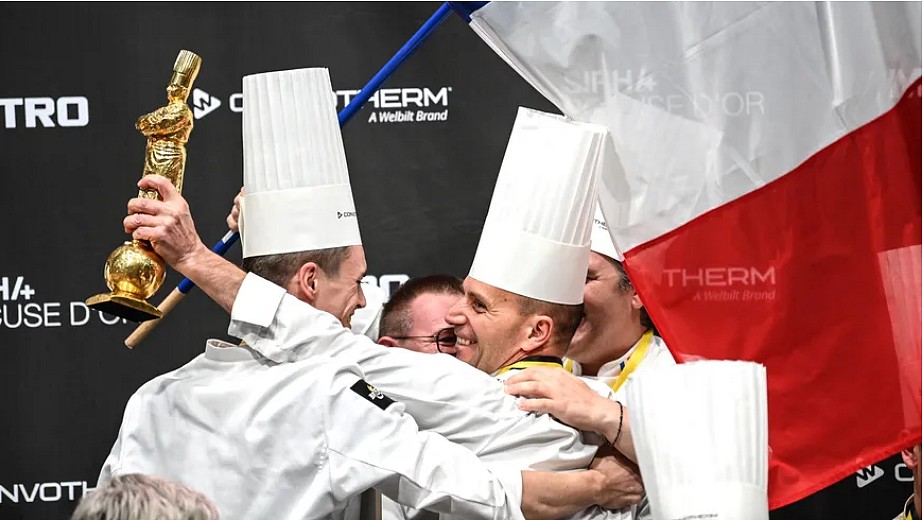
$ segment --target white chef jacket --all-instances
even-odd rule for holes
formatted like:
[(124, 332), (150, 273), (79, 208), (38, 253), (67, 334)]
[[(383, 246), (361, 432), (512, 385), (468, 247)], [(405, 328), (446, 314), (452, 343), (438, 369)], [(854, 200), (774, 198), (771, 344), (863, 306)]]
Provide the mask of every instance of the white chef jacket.
[(186, 365), (144, 384), (128, 401), (118, 438), (99, 476), (100, 485), (113, 476), (139, 472), (163, 477), (199, 490), (215, 502), (223, 520), (249, 519), (357, 519), (359, 494), (372, 486), (401, 503), (463, 518), (520, 518), (522, 482), (518, 469), (488, 468), (473, 453), (430, 432), (419, 432), (412, 418), (403, 413), (403, 406), (365, 382), (358, 366), (340, 363), (273, 363), (251, 349), (210, 339), (205, 352)]
[[(643, 497), (642, 501), (638, 504), (615, 510), (608, 510), (596, 506), (585, 510), (569, 518), (569, 520), (584, 519), (631, 520), (650, 520), (650, 508), (647, 497)], [(563, 361), (557, 358), (541, 356), (536, 356), (521, 360), (501, 369), (493, 374), (498, 380), (504, 382), (518, 372), (531, 366), (540, 365), (563, 367)], [(599, 395), (607, 399), (616, 400), (616, 394), (605, 382), (592, 378), (581, 377), (582, 381)], [(599, 443), (605, 441), (600, 436), (590, 433), (585, 433), (585, 438), (590, 442)]]
[[(233, 304), (229, 334), (240, 338), (267, 357), (279, 362), (318, 359), (331, 359), (361, 365), (368, 381), (406, 406), (407, 413), (416, 419), (421, 429), (438, 433), (476, 453), (481, 461), (505, 464), (508, 468), (556, 471), (587, 469), (600, 442), (597, 436), (586, 436), (546, 415), (529, 414), (519, 410), (515, 399), (504, 392), (502, 383), (495, 378), (449, 356), (384, 347), (344, 329), (334, 317), (291, 296), (283, 289), (251, 273), (247, 275)], [(592, 508), (572, 518), (602, 518), (625, 520), (624, 514)]]
[(447, 355), (418, 353), (404, 349), (385, 347), (345, 329), (336, 318), (297, 299), (278, 286), (251, 273), (246, 276), (233, 304), (229, 334), (241, 339), (265, 357), (280, 363), (299, 360), (334, 360), (341, 363), (354, 363), (362, 367), (366, 380), (406, 407), (406, 412), (416, 420), (421, 430), (432, 431), (475, 452), (483, 462), (508, 463), (510, 468), (556, 471), (588, 468), (598, 446), (585, 442), (579, 432), (546, 415), (540, 416), (520, 411), (515, 398), (504, 393), (503, 385), (493, 377)]
[[(539, 365), (562, 367), (562, 359), (549, 356), (531, 356), (520, 360), (490, 375), (502, 383), (517, 372), (526, 368)], [(383, 520), (404, 520), (408, 519), (419, 520), (432, 520), (438, 516), (426, 511), (420, 511), (401, 506), (387, 499), (383, 499)], [(609, 515), (601, 508), (594, 507), (569, 518), (568, 520), (572, 520), (588, 518), (600, 519), (605, 518), (617, 520), (622, 520), (622, 517)], [(598, 385), (596, 389), (600, 392), (599, 388), (603, 388), (604, 396), (608, 398), (613, 393), (605, 384), (592, 381), (584, 380), (590, 385)], [(601, 444), (604, 439), (600, 438), (588, 439), (588, 434), (584, 433), (588, 443)]]
[[(623, 356), (616, 360), (603, 364), (597, 374), (583, 374), (581, 365), (576, 361), (565, 358), (565, 368), (583, 379), (597, 380), (610, 385), (617, 380), (629, 359), (643, 341), (641, 337)], [(644, 357), (639, 363), (633, 373), (629, 375), (626, 382), (639, 374), (658, 369), (664, 366), (676, 365), (676, 363), (663, 340), (658, 335), (652, 335), (650, 343)], [(615, 392), (614, 399), (622, 403), (626, 403), (626, 384), (622, 384)]]

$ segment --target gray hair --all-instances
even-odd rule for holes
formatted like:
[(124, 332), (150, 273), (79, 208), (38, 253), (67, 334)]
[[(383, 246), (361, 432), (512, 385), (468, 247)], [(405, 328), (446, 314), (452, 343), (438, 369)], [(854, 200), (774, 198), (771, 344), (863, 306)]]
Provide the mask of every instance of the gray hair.
[(139, 474), (129, 474), (113, 478), (90, 493), (81, 501), (73, 514), (71, 520), (219, 520), (218, 510), (204, 495), (187, 487), (160, 478)]

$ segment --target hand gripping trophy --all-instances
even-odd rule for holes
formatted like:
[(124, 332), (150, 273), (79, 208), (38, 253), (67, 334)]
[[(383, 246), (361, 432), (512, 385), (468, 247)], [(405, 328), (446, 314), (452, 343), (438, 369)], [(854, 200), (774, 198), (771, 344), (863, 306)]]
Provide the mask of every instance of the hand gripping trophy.
[[(186, 102), (201, 65), (201, 58), (192, 52), (181, 50), (176, 60), (167, 90), (168, 104), (138, 119), (136, 127), (147, 139), (146, 154), (143, 175), (161, 175), (169, 179), (180, 192), (182, 188), (186, 159), (185, 145), (193, 128), (193, 114)], [(160, 318), (163, 312), (146, 302), (162, 285), (165, 275), (165, 264), (147, 241), (134, 240), (125, 243), (110, 254), (105, 265), (104, 276), (111, 292), (97, 295), (87, 299), (86, 304), (91, 308), (137, 322)], [(138, 196), (153, 199), (159, 198), (157, 192), (141, 190)]]

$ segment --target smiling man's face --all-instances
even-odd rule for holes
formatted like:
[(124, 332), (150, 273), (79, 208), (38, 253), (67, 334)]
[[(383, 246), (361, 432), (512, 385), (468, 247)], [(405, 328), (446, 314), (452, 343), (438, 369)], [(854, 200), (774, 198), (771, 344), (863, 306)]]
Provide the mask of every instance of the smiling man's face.
[(520, 343), (529, 333), (530, 328), (527, 323), (527, 318), (521, 314), (517, 296), (469, 277), (463, 283), (465, 294), (447, 313), (446, 321), (455, 327), (457, 338), (457, 358), (485, 372), (490, 374), (515, 361), (522, 353)]

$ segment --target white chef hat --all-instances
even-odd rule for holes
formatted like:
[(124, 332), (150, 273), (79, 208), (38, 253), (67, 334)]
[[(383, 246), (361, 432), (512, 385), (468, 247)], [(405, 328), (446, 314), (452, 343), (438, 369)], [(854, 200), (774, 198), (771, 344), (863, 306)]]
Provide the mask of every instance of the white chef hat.
[(609, 232), (607, 224), (600, 207), (597, 202), (595, 205), (595, 212), (591, 234), (591, 250), (597, 253), (608, 257), (620, 262), (624, 260), (623, 254), (616, 246)]
[(574, 122), (563, 117), (520, 107), (500, 170), (484, 227), (470, 272), (471, 277), (489, 285), (523, 296), (553, 303), (566, 304), (582, 304), (589, 252), (590, 235), (603, 143), (608, 130), (603, 126)]
[(733, 361), (699, 361), (675, 366), (665, 366), (630, 379), (627, 389), (627, 400), (633, 439), (646, 492), (651, 502), (653, 517), (665, 520), (688, 518), (708, 518), (716, 520), (765, 520), (769, 518), (767, 493), (768, 471), (768, 433), (766, 368), (756, 363)]
[(328, 69), (310, 68), (255, 74), (243, 77), (244, 110), (243, 115), (244, 194), (241, 206), (240, 230), (244, 258), (362, 244), (349, 180), (346, 159), (334, 104)]

